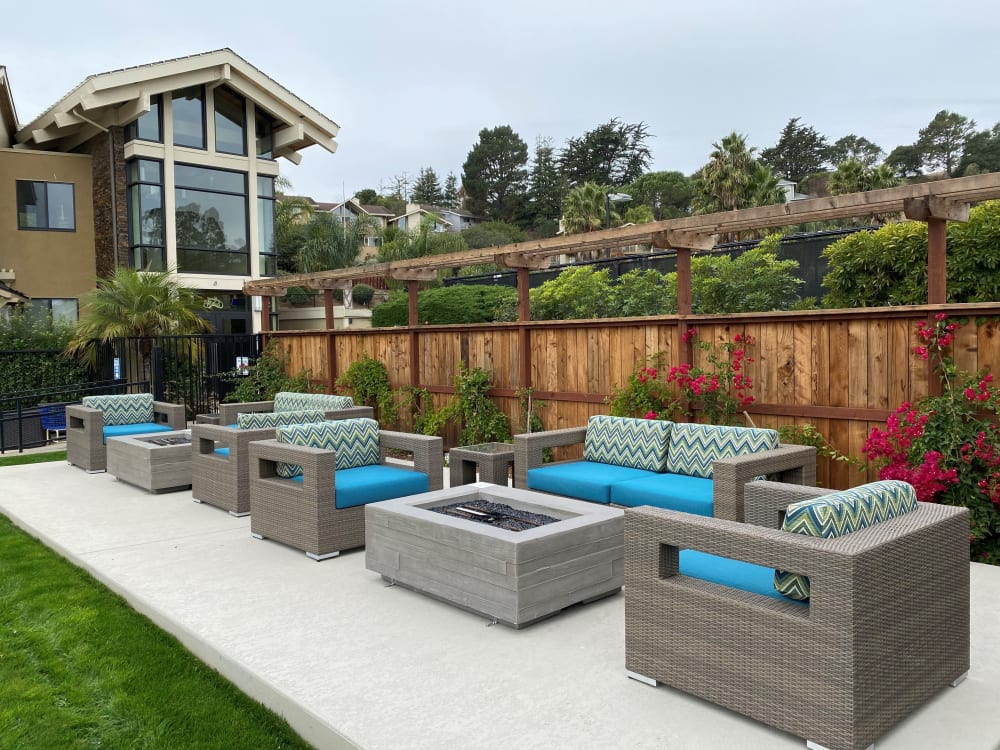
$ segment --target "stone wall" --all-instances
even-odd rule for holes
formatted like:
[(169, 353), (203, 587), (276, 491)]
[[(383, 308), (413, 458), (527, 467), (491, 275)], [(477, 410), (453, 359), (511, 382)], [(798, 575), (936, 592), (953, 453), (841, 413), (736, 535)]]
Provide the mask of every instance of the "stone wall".
[[(124, 132), (122, 127), (112, 127), (108, 132), (99, 134), (82, 145), (78, 151), (91, 155), (93, 167), (93, 195), (96, 269), (98, 277), (109, 277), (116, 267), (129, 264), (128, 220), (124, 150)], [(109, 149), (109, 141), (114, 146)]]

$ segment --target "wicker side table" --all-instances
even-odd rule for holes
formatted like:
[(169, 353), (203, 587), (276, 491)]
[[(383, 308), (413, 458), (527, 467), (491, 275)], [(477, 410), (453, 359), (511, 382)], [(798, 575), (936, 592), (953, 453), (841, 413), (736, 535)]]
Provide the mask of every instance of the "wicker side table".
[(509, 471), (514, 462), (514, 445), (507, 443), (491, 442), (481, 444), (452, 448), (449, 452), (449, 469), (450, 487), (477, 482), (476, 473), (478, 469), (479, 481), (507, 487)]

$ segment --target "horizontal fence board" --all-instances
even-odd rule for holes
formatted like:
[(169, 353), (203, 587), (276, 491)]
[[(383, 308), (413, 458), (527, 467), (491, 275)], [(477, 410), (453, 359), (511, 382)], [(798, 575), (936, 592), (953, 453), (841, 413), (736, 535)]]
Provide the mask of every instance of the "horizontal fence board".
[[(384, 363), (394, 388), (415, 383), (431, 392), (435, 405), (442, 406), (451, 397), (460, 363), (493, 371), (493, 398), (510, 418), (515, 431), (524, 427), (517, 396), (522, 356), (530, 360), (530, 381), (536, 399), (547, 403), (539, 412), (546, 429), (582, 426), (591, 415), (608, 413), (607, 399), (624, 385), (637, 365), (660, 353), (665, 368), (681, 363), (679, 332), (696, 329), (691, 355), (695, 365), (711, 370), (710, 357), (696, 342), (714, 342), (717, 352), (737, 334), (753, 336), (744, 370), (752, 380), (755, 402), (747, 412), (756, 425), (774, 427), (790, 424), (813, 424), (838, 451), (859, 459), (867, 436), (903, 401), (915, 401), (928, 394), (929, 363), (913, 353), (917, 324), (943, 312), (964, 323), (956, 333), (954, 352), (959, 368), (969, 371), (1000, 371), (1000, 303), (981, 304), (807, 311), (785, 313), (530, 322), (319, 332), (273, 332), (289, 352), (291, 372), (307, 369), (315, 381), (326, 380), (328, 340), (332, 336), (338, 374), (343, 374), (353, 361), (367, 355)], [(821, 459), (818, 482), (840, 489), (868, 479), (859, 467)], [(410, 346), (415, 341), (420, 372), (410, 373)], [(527, 341), (528, 352), (521, 352), (520, 340)]]

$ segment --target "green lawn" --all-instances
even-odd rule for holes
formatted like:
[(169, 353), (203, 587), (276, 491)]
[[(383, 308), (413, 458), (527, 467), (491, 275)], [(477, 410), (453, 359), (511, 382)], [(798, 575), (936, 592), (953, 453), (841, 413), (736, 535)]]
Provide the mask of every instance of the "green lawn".
[(251, 699), (197, 659), (176, 640), (129, 607), (120, 597), (16, 527), (0, 514), (0, 748), (23, 750), (87, 748), (146, 748), (187, 750), (191, 748), (309, 748), (283, 720)]
[(58, 461), (65, 461), (67, 454), (65, 449), (63, 450), (37, 453), (23, 454), (13, 453), (0, 455), (0, 467)]

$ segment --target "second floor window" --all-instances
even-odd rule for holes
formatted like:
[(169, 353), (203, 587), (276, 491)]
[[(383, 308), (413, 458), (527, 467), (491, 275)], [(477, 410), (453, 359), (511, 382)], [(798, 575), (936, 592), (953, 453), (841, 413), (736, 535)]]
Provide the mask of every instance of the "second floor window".
[(75, 231), (74, 185), (70, 183), (16, 180), (18, 229), (28, 229), (62, 231)]
[(174, 145), (203, 149), (206, 147), (205, 140), (204, 89), (200, 86), (174, 91), (172, 97), (172, 107), (173, 141)]
[(246, 155), (245, 103), (243, 98), (226, 88), (220, 87), (214, 90), (215, 151), (219, 152), (240, 155)]

